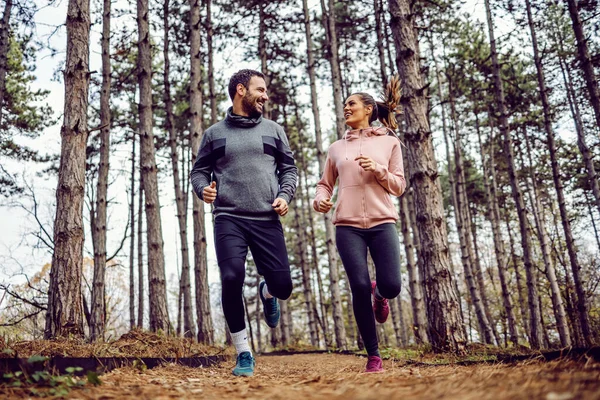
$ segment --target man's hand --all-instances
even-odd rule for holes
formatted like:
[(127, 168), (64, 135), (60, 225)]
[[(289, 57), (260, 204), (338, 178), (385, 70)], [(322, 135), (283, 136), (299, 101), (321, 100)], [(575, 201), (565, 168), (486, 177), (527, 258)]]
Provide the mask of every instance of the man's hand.
[(377, 165), (375, 161), (368, 157), (364, 156), (360, 156), (355, 158), (355, 161), (358, 161), (360, 166), (366, 171), (375, 171)]
[(214, 202), (217, 196), (216, 183), (215, 181), (212, 181), (210, 185), (203, 188), (203, 201), (209, 204)]
[(322, 200), (321, 200), (318, 205), (318, 212), (325, 213), (329, 212), (332, 207), (333, 207), (333, 203), (331, 202), (329, 198), (326, 199)]
[(287, 201), (281, 198), (276, 198), (272, 205), (272, 206), (277, 213), (281, 216), (285, 216), (288, 212), (288, 205)]

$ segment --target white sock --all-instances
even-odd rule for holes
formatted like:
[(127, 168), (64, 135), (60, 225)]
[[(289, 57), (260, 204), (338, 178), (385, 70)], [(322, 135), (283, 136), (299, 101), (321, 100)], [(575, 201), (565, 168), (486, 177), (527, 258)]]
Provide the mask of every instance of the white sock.
[(232, 341), (236, 349), (238, 355), (243, 352), (249, 352), (252, 354), (251, 348), (247, 336), (246, 329), (235, 333), (231, 333)]
[(269, 299), (274, 297), (269, 293), (268, 288), (266, 283), (263, 287), (262, 294), (265, 299)]

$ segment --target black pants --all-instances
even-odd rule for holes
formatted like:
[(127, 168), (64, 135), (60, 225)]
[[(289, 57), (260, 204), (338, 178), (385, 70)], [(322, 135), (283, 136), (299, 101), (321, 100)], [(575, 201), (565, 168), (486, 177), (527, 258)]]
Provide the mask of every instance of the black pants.
[(371, 279), (369, 275), (367, 261), (367, 249), (369, 250), (375, 266), (377, 287), (382, 297), (389, 299), (395, 298), (400, 292), (401, 287), (399, 238), (394, 223), (385, 223), (369, 229), (363, 229), (346, 226), (336, 226), (336, 233), (337, 247), (351, 287), (353, 307), (355, 318), (368, 355), (378, 354), (378, 344), (371, 298)]
[(231, 333), (235, 333), (245, 329), (243, 298), (243, 286), (245, 275), (245, 264), (249, 247), (259, 274), (264, 277), (271, 295), (280, 299), (287, 299), (292, 291), (292, 282), (289, 263), (281, 224), (279, 220), (259, 221), (220, 215), (215, 218), (215, 246), (222, 284), (222, 303), (224, 315)]

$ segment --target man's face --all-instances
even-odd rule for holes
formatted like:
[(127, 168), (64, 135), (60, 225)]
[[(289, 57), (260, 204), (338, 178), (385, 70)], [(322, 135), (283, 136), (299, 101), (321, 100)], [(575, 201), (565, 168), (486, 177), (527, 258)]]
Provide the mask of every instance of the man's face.
[(266, 85), (265, 80), (257, 76), (253, 76), (250, 80), (245, 94), (242, 99), (242, 106), (245, 113), (246, 113), (251, 117), (257, 117), (262, 115), (264, 105), (268, 100)]

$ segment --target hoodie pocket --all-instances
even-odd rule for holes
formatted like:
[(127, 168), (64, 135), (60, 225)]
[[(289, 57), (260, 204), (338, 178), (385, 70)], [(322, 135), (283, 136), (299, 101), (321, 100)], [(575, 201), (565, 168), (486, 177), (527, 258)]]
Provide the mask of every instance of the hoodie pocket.
[(336, 205), (335, 220), (339, 222), (346, 220), (354, 220), (360, 218), (364, 213), (362, 208), (363, 196), (363, 192), (361, 186), (356, 185), (354, 186), (347, 186), (339, 189), (338, 200)]
[(375, 184), (366, 186), (366, 202), (367, 217), (374, 217), (381, 218), (383, 217), (398, 218), (396, 209), (388, 192), (379, 185)]

